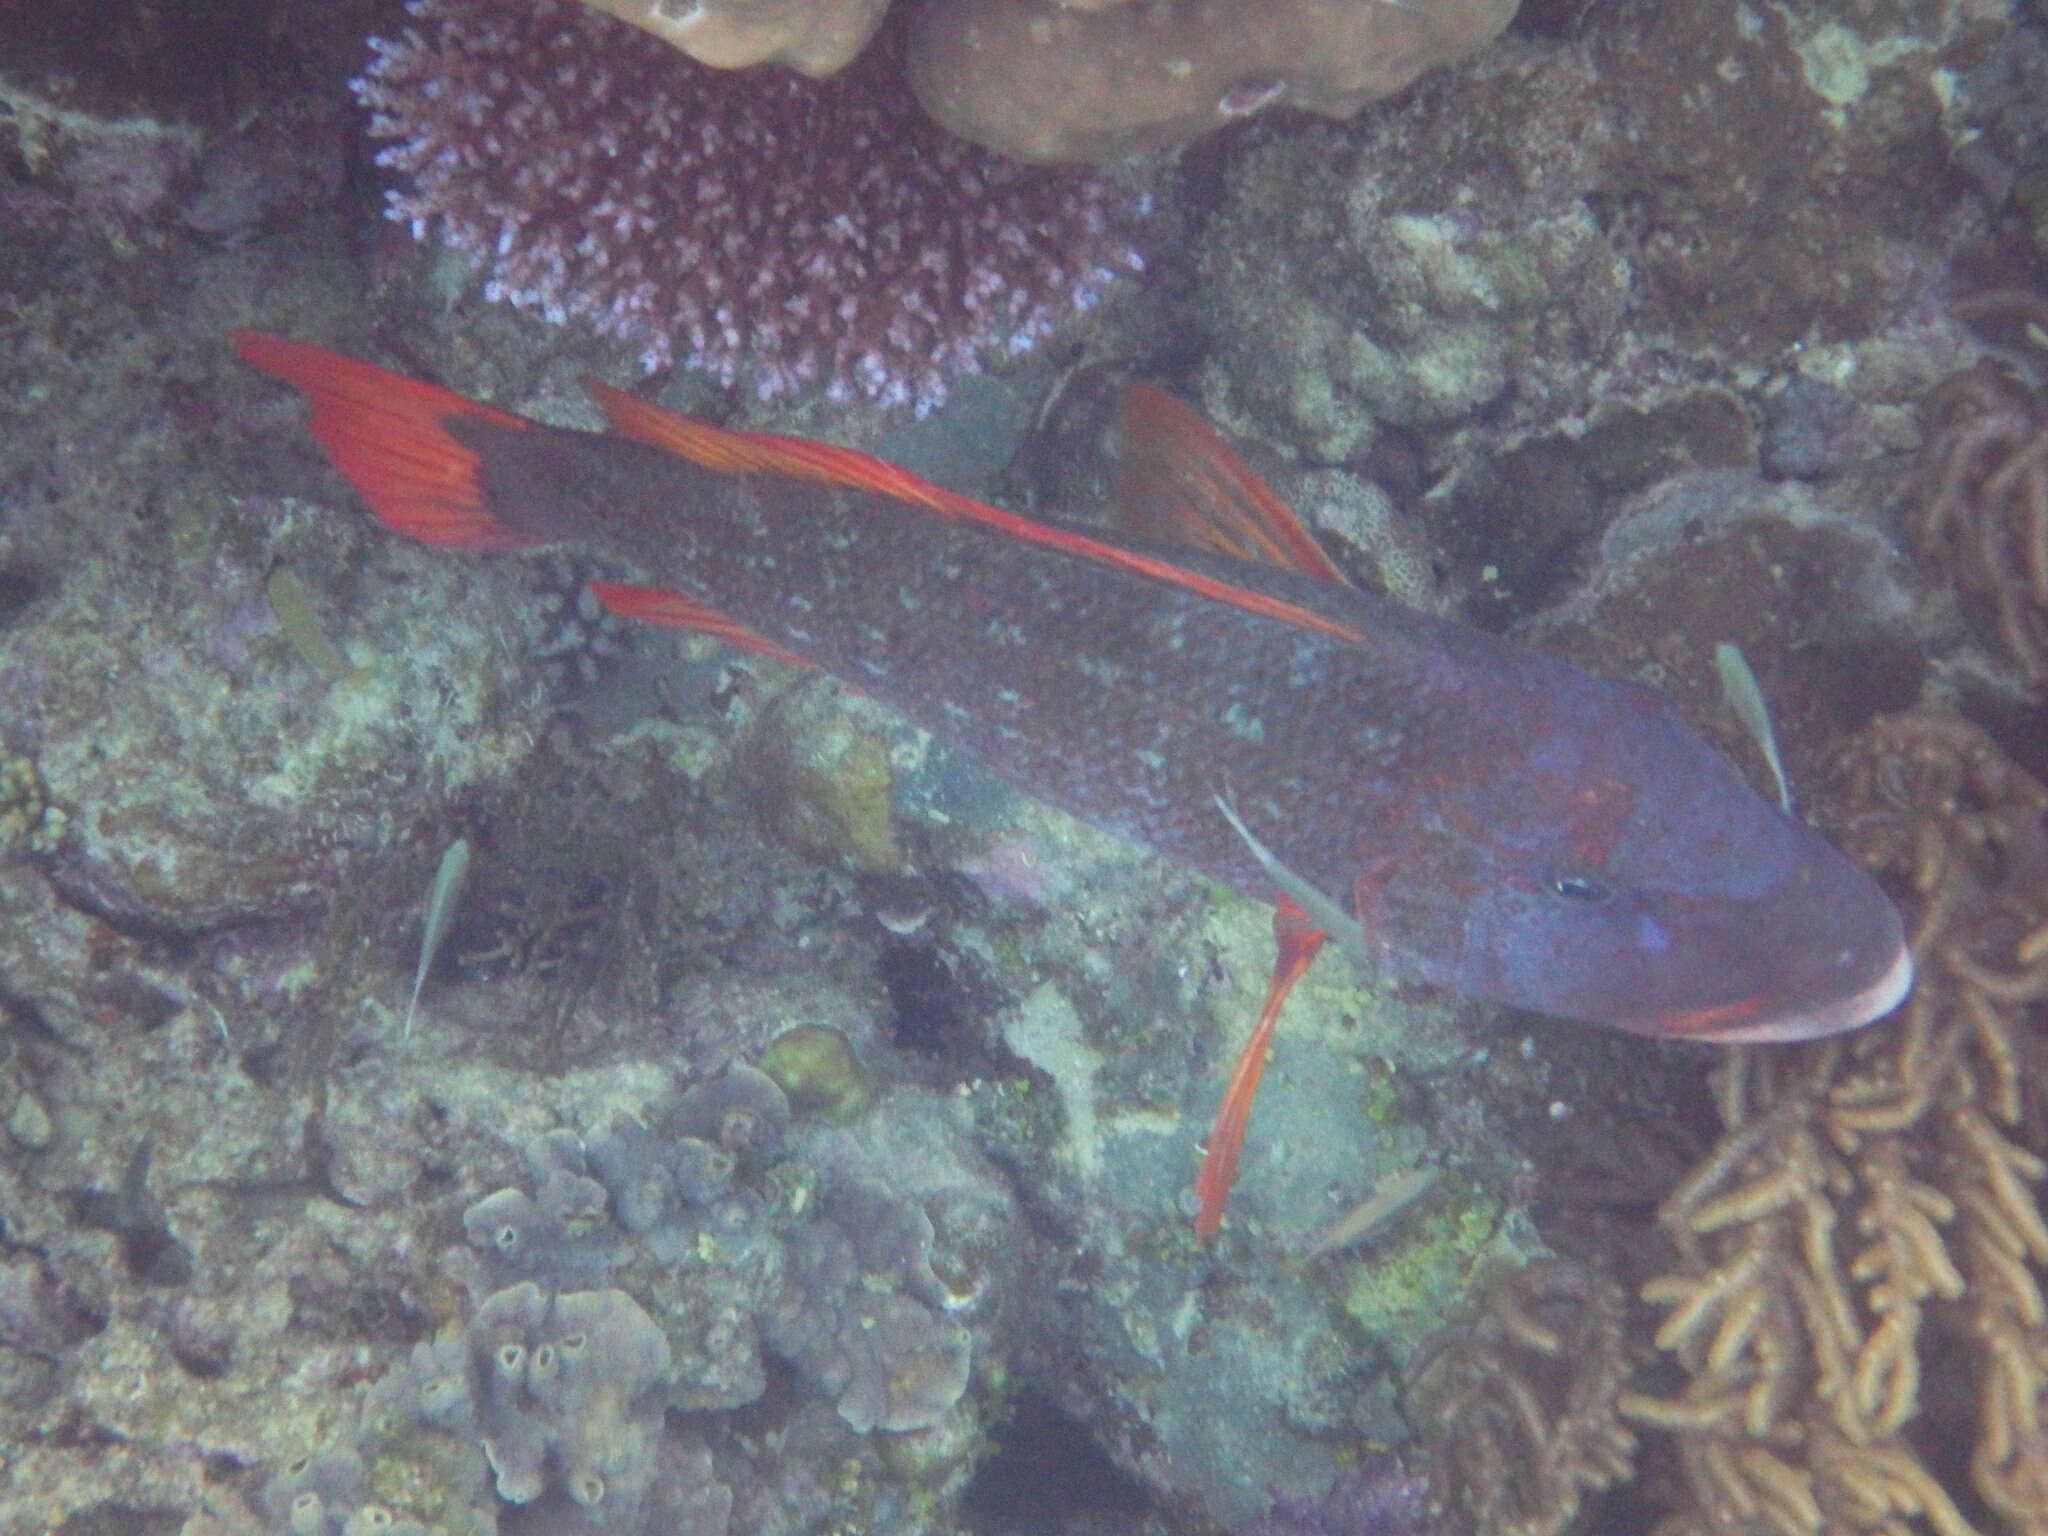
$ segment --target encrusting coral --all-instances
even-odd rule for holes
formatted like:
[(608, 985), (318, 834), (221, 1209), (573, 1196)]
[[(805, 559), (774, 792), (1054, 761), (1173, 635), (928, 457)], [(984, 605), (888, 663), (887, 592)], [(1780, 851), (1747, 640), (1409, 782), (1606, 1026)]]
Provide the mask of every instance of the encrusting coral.
[(1433, 1339), (1408, 1367), (1407, 1406), (1427, 1455), (1427, 1471), (1441, 1501), (1460, 1515), (1459, 1527), (1492, 1536), (1556, 1536), (1577, 1516), (1583, 1496), (1628, 1476), (1636, 1439), (1614, 1408), (1631, 1366), (1623, 1332), (1626, 1296), (1612, 1280), (1577, 1262), (1552, 1258), (1494, 1276), (1482, 1289), (1475, 1317)]
[(621, 1113), (586, 1138), (562, 1127), (536, 1136), (526, 1150), (527, 1179), (475, 1200), (461, 1215), (467, 1244), (442, 1253), (443, 1272), (468, 1295), (463, 1315), (421, 1341), (371, 1387), (343, 1440), (325, 1454), (283, 1466), (265, 1487), (264, 1507), (289, 1536), (359, 1536), (376, 1519), (416, 1518), (432, 1529), (486, 1532), (511, 1509), (521, 1529), (639, 1531), (722, 1536), (736, 1496), (714, 1476), (707, 1443), (666, 1420), (669, 1412), (704, 1415), (754, 1404), (770, 1390), (763, 1352), (788, 1362), (811, 1397), (855, 1434), (934, 1430), (928, 1477), (950, 1478), (977, 1435), (974, 1405), (964, 1407), (977, 1337), (961, 1319), (979, 1299), (934, 1271), (936, 1231), (925, 1206), (835, 1167), (828, 1175), (789, 1150), (791, 1111), (779, 1088), (764, 1073), (739, 1064), (683, 1090), (652, 1123)]
[(531, 1505), (551, 1491), (583, 1511), (604, 1511), (628, 1529), (655, 1477), (659, 1433), (672, 1366), (666, 1340), (646, 1312), (619, 1290), (551, 1294), (528, 1281), (488, 1297), (465, 1326), (451, 1328), (416, 1345), (407, 1364), (380, 1381), (366, 1405), (365, 1424), (415, 1425), (475, 1440), (488, 1464), (497, 1496), (515, 1506)]
[(1048, 0), (948, 0), (924, 6), (911, 23), (908, 61), (912, 83), (926, 110), (952, 132), (1003, 154), (1031, 162), (1105, 161), (1166, 144), (1182, 142), (1275, 105), (1290, 105), (1339, 119), (1403, 88), (1427, 70), (1469, 53), (1497, 36), (1512, 18), (1518, 0), (1360, 0), (1150, 0), (1150, 4), (1079, 8)]
[[(1912, 532), (1924, 556), (1951, 570), (1965, 595), (1986, 605), (1998, 639), (2030, 689), (2048, 684), (2048, 402), (2003, 368), (1986, 361), (1948, 377), (1928, 395), (1922, 406), (1922, 446)], [(2036, 344), (2048, 348), (2048, 300), (2027, 294), (1994, 293), (1955, 306), (1970, 319), (2014, 313)]]
[(972, 1352), (969, 1332), (947, 1314), (954, 1296), (932, 1269), (934, 1226), (921, 1206), (852, 1180), (839, 1180), (820, 1195), (792, 1162), (777, 1162), (791, 1110), (780, 1089), (762, 1072), (739, 1065), (685, 1091), (659, 1132), (623, 1114), (586, 1139), (562, 1129), (537, 1138), (527, 1153), (532, 1189), (500, 1188), (463, 1212), (465, 1233), (483, 1261), (483, 1287), (521, 1278), (552, 1287), (591, 1285), (610, 1277), (646, 1299), (678, 1365), (673, 1401), (689, 1409), (730, 1409), (756, 1399), (764, 1389), (763, 1346), (820, 1387), (856, 1431), (929, 1429), (965, 1395)]
[(1674, 1434), (1690, 1499), (1659, 1528), (1668, 1536), (1731, 1530), (1783, 1536), (1953, 1536), (2048, 1531), (2048, 1311), (2041, 1284), (2048, 1240), (2037, 1189), (2044, 1175), (2039, 1008), (2048, 991), (2048, 791), (2015, 766), (1971, 723), (1927, 708), (1876, 720), (1843, 750), (1840, 839), (1872, 868), (1911, 893), (1918, 985), (1897, 1016), (1860, 1033), (1796, 1049), (1733, 1050), (1713, 1075), (1723, 1137), (1663, 1203), (1658, 1220), (1677, 1245), (1678, 1263), (1642, 1291), (1665, 1315), (1655, 1338), (1690, 1378), (1671, 1394), (1624, 1393), (1620, 1408), (1640, 1425)]
[(857, 57), (881, 23), (889, 0), (700, 0), (681, 6), (670, 0), (584, 0), (587, 4), (640, 28), (704, 64), (722, 69), (780, 62), (815, 78), (835, 73)]

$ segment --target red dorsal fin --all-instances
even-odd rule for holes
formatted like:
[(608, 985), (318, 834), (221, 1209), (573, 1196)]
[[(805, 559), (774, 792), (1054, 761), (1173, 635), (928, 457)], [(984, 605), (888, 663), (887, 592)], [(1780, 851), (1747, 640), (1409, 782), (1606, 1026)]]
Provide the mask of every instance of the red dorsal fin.
[(1071, 530), (1054, 526), (959, 495), (869, 454), (807, 439), (722, 428), (659, 407), (592, 380), (586, 384), (614, 432), (724, 473), (777, 475), (850, 487), (923, 506), (944, 516), (976, 522), (1028, 542), (1185, 588), (1222, 602), (1355, 643), (1365, 638), (1348, 626), (1293, 603)]
[(594, 380), (584, 382), (614, 433), (668, 451), (704, 467), (732, 474), (766, 473), (847, 486), (958, 515), (984, 510), (981, 505), (869, 454), (823, 442), (779, 434), (723, 428), (653, 404)]
[(312, 406), (308, 427), (331, 461), (389, 528), (422, 541), (474, 549), (510, 549), (537, 542), (503, 524), (487, 510), (476, 474), (479, 456), (447, 431), (445, 422), (459, 417), (522, 430), (531, 425), (516, 415), (322, 347), (247, 328), (230, 332), (241, 359), (301, 389)]
[(1113, 430), (1116, 463), (1112, 494), (1119, 526), (1129, 533), (1190, 545), (1340, 583), (1346, 579), (1292, 512), (1206, 421), (1167, 392), (1147, 384), (1128, 381), (1119, 392)]
[(607, 609), (623, 617), (696, 631), (746, 650), (800, 666), (810, 666), (808, 659), (754, 632), (712, 608), (668, 588), (595, 580), (589, 583), (590, 592)]

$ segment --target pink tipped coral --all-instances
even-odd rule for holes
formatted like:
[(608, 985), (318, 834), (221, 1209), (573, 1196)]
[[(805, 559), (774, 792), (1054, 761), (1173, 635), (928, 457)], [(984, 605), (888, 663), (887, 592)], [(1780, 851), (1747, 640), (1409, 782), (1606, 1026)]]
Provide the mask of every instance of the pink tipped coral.
[(923, 117), (879, 46), (848, 72), (817, 82), (774, 67), (724, 73), (697, 65), (644, 33), (579, 5), (549, 0), (409, 0), (416, 27), (374, 44), (378, 56), (355, 87), (387, 145), (378, 158), (410, 179), (389, 195), (390, 215), (466, 254), (486, 275), (486, 293), (559, 322), (574, 317), (640, 347), (650, 370), (682, 362), (767, 398), (804, 389), (926, 409), (992, 348), (1026, 348), (1138, 260), (1124, 234), (1135, 200), (1102, 174), (1021, 166), (953, 138)]

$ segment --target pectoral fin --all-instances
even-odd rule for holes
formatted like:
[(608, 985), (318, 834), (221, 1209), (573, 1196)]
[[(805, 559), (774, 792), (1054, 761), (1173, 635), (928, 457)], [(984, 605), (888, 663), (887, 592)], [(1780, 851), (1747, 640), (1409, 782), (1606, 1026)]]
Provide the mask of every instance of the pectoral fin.
[(1194, 1225), (1197, 1237), (1205, 1239), (1217, 1229), (1234, 1178), (1251, 1104), (1263, 1071), (1277, 1016), (1286, 999), (1325, 941), (1326, 933), (1313, 925), (1296, 904), (1283, 894), (1276, 905), (1273, 922), (1277, 951), (1265, 996), (1253, 1029), (1237, 1058), (1208, 1135), (1196, 1185), (1199, 1203)]

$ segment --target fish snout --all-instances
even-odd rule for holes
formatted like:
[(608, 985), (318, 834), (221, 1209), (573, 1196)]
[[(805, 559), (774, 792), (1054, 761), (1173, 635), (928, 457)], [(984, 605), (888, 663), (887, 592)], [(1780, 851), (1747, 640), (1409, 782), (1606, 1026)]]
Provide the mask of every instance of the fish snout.
[(1727, 974), (1748, 979), (1742, 994), (1699, 1006), (1674, 1008), (1640, 1026), (1645, 1032), (1719, 1043), (1782, 1043), (1815, 1039), (1856, 1029), (1891, 1013), (1908, 995), (1916, 972), (1902, 922), (1892, 902), (1873, 880), (1830, 850), (1764, 910), (1722, 913)]
[(1743, 1004), (1731, 1009), (1709, 1009), (1690, 1021), (1680, 1015), (1654, 1030), (1714, 1044), (1789, 1043), (1821, 1038), (1862, 1027), (1891, 1013), (1909, 994), (1914, 976), (1914, 961), (1903, 939), (1880, 973), (1865, 984), (1840, 995), (1793, 1009), (1755, 1012)]

